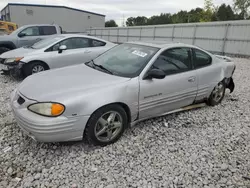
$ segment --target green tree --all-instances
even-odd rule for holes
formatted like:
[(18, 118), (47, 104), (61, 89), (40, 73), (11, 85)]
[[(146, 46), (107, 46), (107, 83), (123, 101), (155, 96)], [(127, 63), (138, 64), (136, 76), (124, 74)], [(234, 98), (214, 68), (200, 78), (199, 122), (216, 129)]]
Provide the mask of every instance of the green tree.
[(135, 25), (139, 26), (143, 25), (147, 25), (148, 18), (144, 16), (140, 16), (136, 17), (134, 21), (135, 21)]
[(239, 16), (244, 19), (246, 19), (248, 16), (248, 10), (250, 6), (250, 0), (234, 0), (234, 7), (236, 11), (240, 12)]
[(110, 20), (105, 22), (105, 27), (118, 27), (118, 26), (114, 20)]
[(134, 26), (134, 17), (129, 17), (126, 21), (126, 25), (129, 26)]
[(212, 2), (212, 0), (205, 0), (204, 3), (204, 9), (201, 14), (200, 22), (207, 22), (212, 21), (212, 17), (213, 17), (215, 11), (214, 10), (214, 6)]
[(164, 24), (168, 24), (172, 23), (171, 16), (172, 15), (168, 13), (166, 14), (161, 13), (158, 17), (158, 14), (157, 16), (153, 16), (149, 18), (147, 24), (150, 25), (155, 25)]
[(195, 8), (197, 9), (192, 9), (192, 10), (188, 12), (189, 16), (189, 22), (200, 22), (200, 19), (203, 12), (203, 9), (201, 8)]
[(204, 8), (205, 10), (209, 10), (212, 11), (214, 7), (213, 1), (211, 0), (204, 0)]
[(172, 23), (188, 23), (189, 21), (190, 16), (187, 11), (180, 11), (176, 14), (173, 14), (172, 17)]
[(126, 22), (126, 25), (129, 26), (134, 26), (147, 25), (148, 19), (147, 17), (143, 16), (140, 16), (136, 17), (129, 17)]
[(234, 20), (235, 19), (235, 15), (230, 5), (227, 6), (226, 4), (222, 4), (219, 8), (216, 14), (216, 16), (217, 20), (222, 21), (230, 20)]

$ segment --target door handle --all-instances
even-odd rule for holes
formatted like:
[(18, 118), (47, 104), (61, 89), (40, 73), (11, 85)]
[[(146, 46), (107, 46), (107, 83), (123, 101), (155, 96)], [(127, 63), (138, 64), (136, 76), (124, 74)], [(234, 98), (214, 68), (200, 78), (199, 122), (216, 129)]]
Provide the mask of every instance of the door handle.
[(188, 80), (188, 82), (194, 82), (195, 81), (195, 77), (189, 77)]

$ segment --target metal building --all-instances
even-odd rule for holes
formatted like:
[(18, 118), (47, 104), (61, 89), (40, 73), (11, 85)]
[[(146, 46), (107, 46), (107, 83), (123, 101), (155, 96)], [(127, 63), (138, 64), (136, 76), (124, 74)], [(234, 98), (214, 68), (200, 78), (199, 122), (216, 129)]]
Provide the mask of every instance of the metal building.
[(85, 32), (85, 30), (94, 27), (105, 27), (105, 15), (100, 14), (82, 10), (63, 6), (28, 4), (10, 3), (1, 10), (2, 19), (5, 21), (8, 21), (17, 23), (19, 27), (23, 25), (32, 24), (52, 24), (52, 23), (60, 25), (64, 31), (71, 32)]

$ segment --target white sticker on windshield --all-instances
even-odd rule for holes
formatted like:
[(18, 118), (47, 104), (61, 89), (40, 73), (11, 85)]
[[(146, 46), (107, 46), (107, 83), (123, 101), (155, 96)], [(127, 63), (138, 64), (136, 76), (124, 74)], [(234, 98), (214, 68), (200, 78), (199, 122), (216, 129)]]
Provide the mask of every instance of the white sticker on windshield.
[(143, 57), (147, 56), (147, 53), (145, 53), (140, 51), (134, 50), (132, 53), (141, 57)]

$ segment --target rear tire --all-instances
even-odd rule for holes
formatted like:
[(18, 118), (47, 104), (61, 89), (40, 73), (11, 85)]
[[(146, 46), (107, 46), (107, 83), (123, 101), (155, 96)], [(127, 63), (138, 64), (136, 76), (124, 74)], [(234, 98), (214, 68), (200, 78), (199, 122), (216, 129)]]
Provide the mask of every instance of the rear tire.
[(32, 75), (33, 74), (34, 74), (47, 70), (48, 70), (48, 68), (45, 63), (44, 63), (37, 61), (33, 61), (35, 62), (31, 62), (25, 65), (24, 64), (23, 71), (25, 77)]
[(218, 84), (213, 90), (208, 100), (207, 99), (207, 104), (211, 106), (214, 106), (219, 104), (223, 100), (225, 93), (226, 87), (224, 82), (222, 81), (223, 82), (219, 82)]
[(10, 49), (5, 47), (0, 47), (0, 56), (3, 52), (4, 53), (8, 51), (10, 51)]
[(114, 104), (112, 105), (105, 106), (99, 109), (92, 114), (85, 128), (84, 136), (87, 140), (89, 144), (104, 146), (111, 144), (117, 141), (122, 135), (127, 126), (128, 122), (127, 114), (126, 113), (124, 109), (119, 105)]

